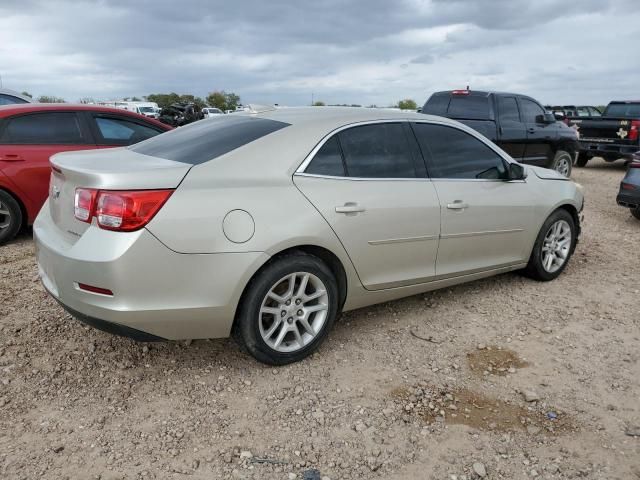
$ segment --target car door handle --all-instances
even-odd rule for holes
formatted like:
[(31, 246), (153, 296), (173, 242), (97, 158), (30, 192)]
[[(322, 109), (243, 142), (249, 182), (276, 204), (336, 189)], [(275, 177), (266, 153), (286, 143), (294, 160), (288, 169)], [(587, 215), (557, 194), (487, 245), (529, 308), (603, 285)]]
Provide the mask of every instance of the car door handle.
[(534, 128), (528, 128), (527, 132), (530, 133), (536, 133), (537, 130)]
[(344, 214), (357, 213), (364, 212), (365, 210), (364, 206), (360, 206), (356, 203), (352, 202), (348, 202), (341, 206), (336, 206), (335, 208), (335, 212)]
[(11, 162), (25, 161), (24, 160), (24, 158), (17, 154), (6, 154), (2, 156), (0, 156), (0, 161)]
[(462, 210), (468, 208), (468, 204), (460, 200), (456, 200), (452, 203), (448, 203), (447, 206), (448, 209), (457, 210)]

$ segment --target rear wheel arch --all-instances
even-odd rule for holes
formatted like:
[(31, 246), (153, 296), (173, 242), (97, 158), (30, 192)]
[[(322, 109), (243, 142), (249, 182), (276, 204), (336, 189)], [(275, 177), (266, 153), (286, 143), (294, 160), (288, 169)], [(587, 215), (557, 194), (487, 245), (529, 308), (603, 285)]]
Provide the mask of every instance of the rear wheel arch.
[(260, 275), (266, 267), (290, 255), (302, 253), (313, 256), (321, 260), (327, 266), (334, 276), (336, 280), (339, 294), (338, 309), (339, 312), (346, 301), (347, 293), (347, 276), (346, 271), (340, 259), (332, 252), (326, 248), (315, 245), (306, 244), (287, 248), (276, 253), (257, 270), (246, 283), (235, 310), (235, 314), (233, 324), (231, 329), (232, 333), (236, 331), (238, 315), (241, 306), (246, 296), (248, 290), (253, 280)]

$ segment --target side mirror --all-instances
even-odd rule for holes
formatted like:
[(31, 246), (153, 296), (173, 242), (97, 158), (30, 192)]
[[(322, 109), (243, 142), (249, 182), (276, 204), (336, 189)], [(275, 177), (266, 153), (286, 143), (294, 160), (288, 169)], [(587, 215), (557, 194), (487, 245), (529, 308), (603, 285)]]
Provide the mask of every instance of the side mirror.
[(515, 163), (510, 163), (508, 167), (508, 180), (524, 180), (527, 176), (526, 170), (521, 164)]
[(551, 124), (556, 122), (557, 121), (553, 113), (545, 113), (545, 114), (541, 114), (536, 116), (535, 121), (536, 119), (536, 123), (547, 124)]

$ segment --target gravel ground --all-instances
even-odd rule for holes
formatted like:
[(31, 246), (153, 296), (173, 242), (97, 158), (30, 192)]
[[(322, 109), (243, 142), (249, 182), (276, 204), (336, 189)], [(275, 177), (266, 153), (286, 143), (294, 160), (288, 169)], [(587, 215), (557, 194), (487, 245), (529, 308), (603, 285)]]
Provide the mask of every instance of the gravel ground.
[[(624, 166), (595, 161), (573, 175), (586, 189), (586, 219), (582, 239), (566, 272), (556, 282), (536, 283), (513, 273), (345, 314), (319, 352), (302, 363), (270, 369), (243, 355), (231, 340), (143, 344), (105, 334), (74, 321), (45, 294), (37, 279), (32, 240), (27, 233), (0, 250), (0, 479), (201, 479), (224, 478), (269, 479), (317, 478), (344, 479), (514, 479), (535, 478), (640, 479), (640, 222), (614, 203)], [(311, 476), (310, 469), (319, 469), (320, 477)]]

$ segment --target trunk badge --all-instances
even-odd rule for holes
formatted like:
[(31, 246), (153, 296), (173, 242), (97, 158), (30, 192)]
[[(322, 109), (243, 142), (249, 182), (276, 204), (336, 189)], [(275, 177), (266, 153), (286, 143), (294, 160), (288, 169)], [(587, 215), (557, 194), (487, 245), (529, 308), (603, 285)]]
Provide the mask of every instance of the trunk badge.
[(628, 134), (628, 132), (621, 127), (616, 133), (621, 139), (624, 139)]
[(60, 197), (60, 193), (61, 193), (59, 189), (54, 185), (52, 189), (52, 195), (54, 199), (58, 199)]

